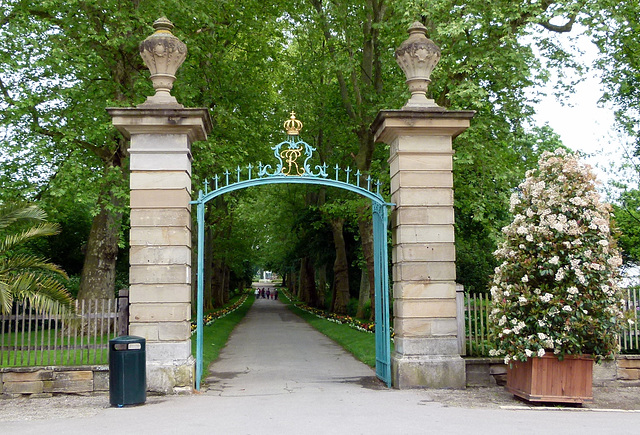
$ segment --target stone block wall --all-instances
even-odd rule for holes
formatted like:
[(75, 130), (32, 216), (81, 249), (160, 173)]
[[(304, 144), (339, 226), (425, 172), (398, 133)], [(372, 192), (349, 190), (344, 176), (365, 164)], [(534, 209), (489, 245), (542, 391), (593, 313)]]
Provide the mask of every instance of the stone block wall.
[(24, 394), (39, 397), (47, 397), (58, 394), (105, 392), (109, 390), (109, 373), (108, 366), (78, 366), (76, 367), (30, 367), (4, 368), (0, 369), (0, 393), (4, 396), (12, 397)]
[(622, 356), (619, 356), (617, 360), (617, 379), (620, 381), (629, 381), (629, 383), (633, 383), (640, 386), (640, 355), (626, 355)]

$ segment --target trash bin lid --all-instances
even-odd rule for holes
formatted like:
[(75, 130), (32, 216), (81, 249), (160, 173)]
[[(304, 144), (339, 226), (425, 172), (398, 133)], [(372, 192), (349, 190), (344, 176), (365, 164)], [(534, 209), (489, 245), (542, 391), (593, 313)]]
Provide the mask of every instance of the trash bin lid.
[(120, 336), (109, 340), (109, 343), (127, 344), (128, 343), (145, 343), (145, 338), (137, 336), (133, 336), (128, 335), (124, 336)]

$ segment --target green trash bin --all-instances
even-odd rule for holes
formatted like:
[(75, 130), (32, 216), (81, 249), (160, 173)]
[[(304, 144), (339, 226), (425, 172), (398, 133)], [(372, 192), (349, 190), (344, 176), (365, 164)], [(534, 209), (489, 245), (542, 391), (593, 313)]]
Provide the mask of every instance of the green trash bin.
[(130, 405), (143, 404), (146, 400), (146, 361), (145, 338), (134, 336), (121, 336), (116, 338), (109, 340), (109, 381), (110, 403), (113, 406), (122, 407), (126, 405)]

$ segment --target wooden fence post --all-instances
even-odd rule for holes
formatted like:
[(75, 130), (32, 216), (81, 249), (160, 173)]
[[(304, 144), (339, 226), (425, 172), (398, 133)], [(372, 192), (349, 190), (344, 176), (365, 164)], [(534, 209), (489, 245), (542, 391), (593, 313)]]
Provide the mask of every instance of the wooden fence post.
[(118, 316), (117, 315), (118, 321), (118, 336), (128, 335), (129, 327), (129, 289), (119, 289), (117, 310)]
[(465, 320), (464, 292), (464, 286), (460, 284), (456, 283), (456, 302), (457, 314), (456, 318), (457, 322), (457, 329), (458, 347), (460, 355), (462, 356), (466, 355), (466, 343)]

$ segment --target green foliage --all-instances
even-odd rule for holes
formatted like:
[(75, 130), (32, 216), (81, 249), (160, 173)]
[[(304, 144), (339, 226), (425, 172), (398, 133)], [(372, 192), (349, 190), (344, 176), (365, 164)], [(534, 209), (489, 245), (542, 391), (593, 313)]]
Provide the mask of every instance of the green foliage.
[(37, 309), (48, 310), (53, 309), (68, 313), (73, 311), (73, 301), (61, 282), (66, 276), (63, 270), (41, 257), (30, 252), (23, 247), (32, 240), (56, 234), (60, 228), (56, 225), (46, 222), (46, 214), (36, 206), (9, 206), (5, 204), (0, 207), (0, 310), (4, 313), (10, 313), (14, 302), (29, 302), (31, 306)]
[(602, 99), (613, 104), (616, 109), (615, 115), (616, 120), (622, 131), (629, 135), (635, 143), (636, 155), (640, 149), (640, 112), (638, 108), (640, 104), (640, 61), (637, 55), (640, 50), (640, 43), (637, 36), (640, 31), (640, 4), (636, 2), (618, 2), (610, 0), (600, 0), (589, 2), (592, 6), (583, 17), (582, 22), (587, 28), (587, 32), (598, 47), (600, 52), (600, 56), (597, 61), (596, 66), (601, 74), (604, 91)]
[[(139, 105), (153, 91), (138, 52), (138, 43), (152, 32), (151, 23), (164, 14), (177, 25), (173, 33), (188, 45), (188, 57), (178, 72), (173, 93), (184, 106), (209, 108), (215, 125), (208, 141), (192, 144), (194, 193), (216, 174), (273, 158), (270, 147), (281, 139), (280, 126), (291, 109), (305, 122), (304, 138), (318, 149), (320, 162), (358, 167), (385, 182), (384, 193), (388, 192), (388, 146), (374, 143), (369, 127), (379, 109), (401, 107), (407, 96), (404, 78), (391, 53), (406, 37), (406, 27), (418, 18), (429, 28), (429, 35), (443, 50), (442, 60), (434, 72), (429, 94), (445, 108), (477, 111), (471, 128), (454, 142), (456, 150), (454, 166), (458, 277), (468, 290), (481, 291), (486, 285), (499, 229), (509, 221), (508, 197), (543, 150), (557, 147), (559, 140), (552, 130), (532, 125), (534, 96), (528, 92), (547, 81), (553, 70), (582, 67), (554, 40), (554, 31), (568, 30), (578, 15), (603, 52), (602, 67), (609, 85), (606, 97), (620, 105), (619, 120), (630, 132), (637, 128), (637, 83), (636, 34), (638, 7), (634, 2), (518, 1), (413, 1), (295, 2), (246, 0), (214, 2), (207, 1), (123, 2), (108, 0), (97, 3), (62, 0), (39, 2), (5, 0), (0, 18), (0, 120), (3, 138), (0, 147), (0, 200), (40, 198), (53, 220), (60, 223), (63, 231), (56, 242), (41, 248), (72, 273), (78, 273), (86, 242), (87, 226), (102, 204), (113, 213), (125, 212), (119, 240), (120, 249), (127, 249), (127, 142), (115, 132), (104, 107)], [(208, 210), (207, 219), (215, 234), (216, 255), (223, 259), (237, 280), (245, 279), (256, 264), (282, 271), (291, 270), (303, 251), (313, 253), (317, 264), (332, 264), (331, 239), (322, 214), (346, 218), (349, 237), (357, 238), (357, 201), (329, 191), (325, 203), (311, 206), (303, 192), (291, 198), (281, 196), (298, 190), (276, 189), (225, 195), (223, 211)], [(363, 254), (350, 242), (351, 264), (362, 264)], [(531, 40), (547, 59), (543, 62), (535, 56)]]
[(636, 190), (629, 190), (622, 193), (618, 200), (618, 204), (613, 205), (616, 225), (621, 233), (618, 240), (618, 244), (621, 249), (624, 262), (628, 265), (635, 265), (640, 263), (640, 191)]

